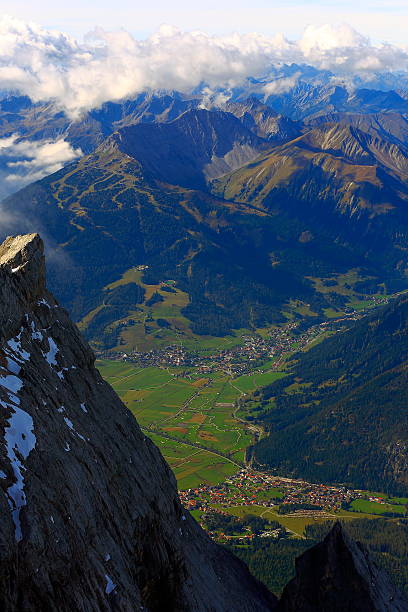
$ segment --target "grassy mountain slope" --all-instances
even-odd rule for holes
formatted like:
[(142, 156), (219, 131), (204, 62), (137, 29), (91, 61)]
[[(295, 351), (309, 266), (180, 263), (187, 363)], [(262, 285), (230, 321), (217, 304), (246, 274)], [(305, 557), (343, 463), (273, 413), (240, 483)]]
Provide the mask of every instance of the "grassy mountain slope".
[(292, 141), (276, 147), (253, 162), (234, 172), (213, 182), (214, 193), (227, 199), (255, 205), (262, 209), (279, 214), (283, 211), (303, 220), (311, 241), (318, 231), (324, 230), (331, 233), (334, 240), (342, 244), (353, 244), (354, 248), (369, 257), (372, 262), (399, 273), (407, 268), (408, 215), (406, 182), (408, 177), (408, 149), (404, 146), (365, 132), (349, 125), (329, 124), (309, 130)]
[[(280, 305), (293, 295), (307, 297), (313, 293), (311, 283), (303, 280), (295, 270), (283, 272), (271, 266), (268, 250), (275, 232), (275, 220), (266, 213), (245, 205), (223, 202), (204, 193), (173, 186), (145, 182), (140, 164), (118, 150), (111, 151), (103, 150), (25, 189), (5, 201), (3, 212), (12, 215), (16, 208), (20, 213), (15, 219), (16, 225), (34, 227), (46, 235), (51, 246), (50, 278), (56, 293), (80, 321), (90, 313), (101, 318), (102, 314), (94, 311), (106, 302), (104, 287), (119, 280), (126, 271), (139, 266), (147, 266), (137, 284), (146, 290), (146, 285), (157, 288), (170, 278), (185, 295), (177, 316), (189, 319), (188, 327), (197, 333), (222, 334), (234, 327), (263, 324), (267, 321), (281, 320)], [(129, 313), (142, 307), (139, 302), (126, 299), (122, 304), (112, 303), (103, 310), (102, 329), (128, 318)], [(258, 236), (259, 248), (254, 249), (254, 236)], [(252, 251), (248, 259), (246, 248)], [(146, 300), (151, 297), (147, 291)]]

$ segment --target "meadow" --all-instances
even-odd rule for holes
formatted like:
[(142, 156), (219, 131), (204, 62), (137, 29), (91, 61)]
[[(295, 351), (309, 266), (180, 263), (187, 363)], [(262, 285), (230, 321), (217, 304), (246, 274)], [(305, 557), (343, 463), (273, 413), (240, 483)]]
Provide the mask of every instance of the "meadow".
[(404, 514), (405, 510), (405, 504), (401, 503), (379, 503), (371, 501), (364, 499), (357, 499), (351, 502), (350, 507), (352, 511), (379, 515), (390, 514), (388, 513)]
[(260, 386), (271, 382), (283, 374), (276, 372), (262, 372), (234, 378), (224, 372), (200, 374), (182, 367), (140, 367), (126, 362), (99, 360), (97, 366), (103, 376), (112, 386), (137, 419), (139, 424), (158, 446), (175, 473), (180, 490), (204, 484), (217, 484), (239, 469), (245, 458), (245, 450), (252, 442), (252, 435), (234, 415), (235, 403), (239, 397), (253, 391)]
[(305, 530), (308, 525), (315, 524), (322, 524), (330, 520), (340, 519), (342, 521), (348, 521), (358, 519), (374, 519), (378, 517), (378, 514), (373, 512), (357, 512), (341, 511), (334, 513), (326, 513), (319, 516), (305, 513), (304, 515), (289, 515), (279, 514), (276, 509), (253, 504), (247, 506), (241, 505), (226, 507), (219, 504), (211, 504), (215, 510), (221, 510), (226, 513), (241, 518), (250, 514), (264, 518), (271, 522), (276, 521), (296, 537), (303, 538), (305, 534)]

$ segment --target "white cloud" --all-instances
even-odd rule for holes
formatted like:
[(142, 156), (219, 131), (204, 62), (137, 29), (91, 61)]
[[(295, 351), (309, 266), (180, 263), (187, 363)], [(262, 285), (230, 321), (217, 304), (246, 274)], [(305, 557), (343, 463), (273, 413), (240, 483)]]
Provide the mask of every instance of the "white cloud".
[(341, 49), (363, 49), (369, 46), (369, 39), (365, 37), (346, 24), (342, 24), (336, 27), (329, 24), (318, 26), (308, 25), (298, 43), (299, 49), (304, 53), (305, 57), (321, 56), (326, 52)]
[[(23, 22), (6, 16), (0, 22), (0, 89), (18, 91), (27, 95), (34, 101), (53, 100), (73, 119), (89, 109), (99, 107), (105, 100), (117, 101), (147, 89), (173, 89), (189, 91), (204, 82), (210, 89), (229, 88), (239, 85), (248, 77), (262, 75), (273, 65), (281, 63), (305, 63), (332, 71), (339, 76), (359, 75), (367, 79), (377, 71), (408, 70), (408, 49), (392, 45), (372, 45), (369, 40), (347, 25), (334, 26), (328, 25), (308, 26), (298, 41), (290, 41), (281, 34), (271, 38), (261, 34), (233, 34), (226, 36), (212, 36), (201, 31), (183, 32), (172, 26), (163, 26), (154, 34), (144, 40), (138, 40), (124, 30), (109, 32), (99, 28), (88, 34), (82, 44), (66, 34), (46, 30), (35, 24)], [(271, 88), (290, 87), (290, 82), (281, 80)]]
[(82, 150), (73, 148), (69, 143), (61, 139), (54, 141), (43, 140), (33, 141), (19, 139), (17, 134), (9, 137), (0, 139), (0, 155), (3, 167), (1, 172), (2, 184), (1, 195), (4, 195), (57, 171), (67, 163), (76, 159), (82, 155)]
[(265, 100), (271, 95), (275, 95), (285, 93), (293, 89), (297, 82), (301, 73), (297, 71), (295, 74), (289, 77), (284, 77), (275, 79), (263, 86), (262, 90), (265, 95)]

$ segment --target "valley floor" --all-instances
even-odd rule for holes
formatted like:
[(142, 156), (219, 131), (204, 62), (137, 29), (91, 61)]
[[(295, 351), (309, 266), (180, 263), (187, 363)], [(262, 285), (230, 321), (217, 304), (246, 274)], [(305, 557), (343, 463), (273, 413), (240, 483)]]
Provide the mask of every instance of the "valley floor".
[[(291, 329), (273, 330), (267, 338), (243, 336), (242, 347), (235, 347), (232, 354), (222, 349), (204, 357), (196, 354), (192, 357), (179, 347), (168, 347), (167, 352), (149, 353), (148, 360), (159, 363), (155, 366), (145, 362), (145, 357), (138, 363), (127, 356), (116, 360), (98, 360), (97, 365), (102, 375), (113, 387), (137, 419), (142, 429), (156, 444), (175, 473), (183, 504), (198, 517), (207, 512), (215, 512), (237, 516), (251, 514), (277, 522), (293, 537), (303, 537), (307, 525), (319, 523), (332, 519), (375, 518), (381, 515), (405, 516), (408, 499), (389, 499), (383, 494), (352, 490), (343, 486), (328, 486), (280, 477), (251, 469), (247, 459), (247, 448), (264, 434), (261, 426), (245, 418), (245, 400), (256, 396), (257, 390), (286, 375), (286, 363), (294, 350), (306, 350), (335, 331), (342, 319), (331, 321), (329, 330), (326, 323), (313, 326), (298, 337), (291, 336)], [(245, 359), (245, 374), (241, 373)]]

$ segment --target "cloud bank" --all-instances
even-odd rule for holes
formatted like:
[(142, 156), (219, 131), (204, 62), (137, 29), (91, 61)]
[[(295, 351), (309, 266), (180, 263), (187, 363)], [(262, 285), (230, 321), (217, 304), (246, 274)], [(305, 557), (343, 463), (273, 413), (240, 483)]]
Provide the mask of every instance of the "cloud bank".
[[(370, 79), (375, 73), (403, 70), (408, 71), (408, 49), (388, 44), (372, 45), (368, 39), (347, 25), (308, 26), (299, 40), (291, 41), (281, 34), (270, 38), (260, 34), (232, 34), (228, 36), (212, 36), (200, 31), (183, 32), (173, 26), (162, 26), (155, 34), (144, 40), (138, 40), (124, 30), (112, 32), (96, 29), (87, 35), (83, 44), (61, 32), (49, 31), (36, 24), (23, 22), (10, 17), (0, 19), (0, 90), (15, 91), (27, 95), (35, 102), (52, 100), (72, 118), (77, 118), (83, 113), (108, 101), (117, 101), (131, 97), (142, 91), (152, 89), (173, 89), (188, 92), (204, 83), (211, 89), (237, 87), (249, 77), (266, 74), (271, 67), (285, 63), (308, 64), (320, 69), (330, 70), (337, 76), (359, 75), (362, 79)], [(270, 86), (270, 92), (291, 86), (290, 82)]]
[(43, 140), (33, 141), (19, 139), (17, 134), (9, 137), (0, 139), (0, 158), (1, 162), (0, 173), (0, 197), (3, 197), (24, 186), (57, 171), (66, 164), (82, 156), (82, 150), (73, 148), (69, 143), (61, 139), (54, 141)]

